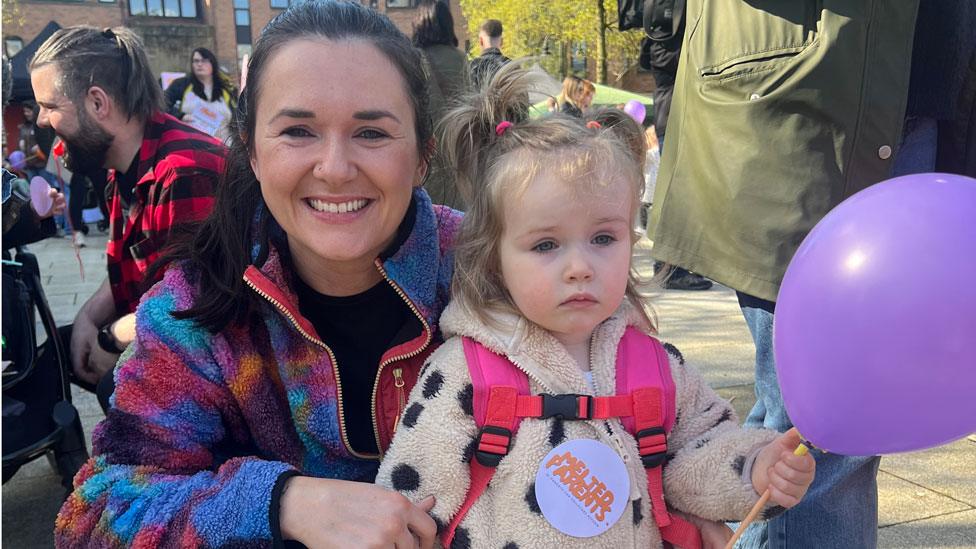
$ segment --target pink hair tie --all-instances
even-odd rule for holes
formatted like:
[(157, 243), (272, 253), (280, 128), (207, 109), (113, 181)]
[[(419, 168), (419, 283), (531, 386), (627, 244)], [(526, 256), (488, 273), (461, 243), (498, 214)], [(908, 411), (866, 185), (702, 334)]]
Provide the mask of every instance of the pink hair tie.
[(597, 121), (593, 120), (586, 122), (586, 127), (590, 129), (601, 129), (602, 125)]
[(507, 129), (514, 125), (509, 121), (502, 121), (496, 126), (495, 131), (496, 135), (500, 136), (504, 134)]

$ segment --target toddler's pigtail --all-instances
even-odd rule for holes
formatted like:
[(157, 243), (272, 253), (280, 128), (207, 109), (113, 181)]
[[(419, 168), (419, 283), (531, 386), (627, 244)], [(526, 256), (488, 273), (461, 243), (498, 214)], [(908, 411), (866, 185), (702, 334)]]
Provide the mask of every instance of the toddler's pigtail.
[(459, 191), (467, 204), (472, 204), (487, 182), (486, 169), (491, 160), (514, 145), (505, 146), (504, 142), (517, 132), (518, 125), (526, 120), (530, 108), (528, 91), (538, 86), (541, 82), (540, 76), (523, 68), (524, 59), (508, 63), (499, 69), (482, 89), (463, 98), (460, 105), (449, 111), (438, 125), (439, 151), (449, 168), (454, 171)]

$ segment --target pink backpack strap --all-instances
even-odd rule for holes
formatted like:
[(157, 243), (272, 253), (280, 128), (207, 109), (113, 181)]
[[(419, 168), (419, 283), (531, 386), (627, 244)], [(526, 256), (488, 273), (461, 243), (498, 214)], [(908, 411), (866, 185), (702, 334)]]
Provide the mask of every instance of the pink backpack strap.
[(652, 513), (661, 533), (662, 540), (685, 549), (701, 549), (701, 536), (692, 524), (669, 513), (664, 499), (662, 467), (666, 459), (667, 447), (667, 435), (673, 427), (676, 415), (676, 391), (666, 351), (656, 339), (630, 326), (618, 346), (616, 368), (616, 390), (618, 395), (630, 394), (633, 399), (634, 416), (621, 418), (625, 427), (635, 435), (647, 476)]
[(516, 413), (519, 395), (529, 395), (528, 378), (506, 358), (493, 352), (476, 341), (465, 337), (462, 341), (473, 390), (473, 410), (476, 423), (479, 429), (479, 438), (475, 453), (470, 463), (471, 476), (469, 488), (465, 500), (441, 536), (442, 545), (449, 548), (458, 526), (475, 502), (485, 491), (501, 459), (508, 453), (513, 435), (517, 430), (521, 418)]

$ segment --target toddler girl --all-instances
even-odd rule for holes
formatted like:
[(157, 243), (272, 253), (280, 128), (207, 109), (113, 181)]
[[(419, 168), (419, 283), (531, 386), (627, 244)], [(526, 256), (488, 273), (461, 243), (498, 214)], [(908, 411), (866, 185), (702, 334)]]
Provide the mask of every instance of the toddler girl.
[[(674, 418), (658, 461), (663, 461), (663, 495), (669, 508), (711, 520), (740, 520), (768, 487), (773, 495), (764, 518), (797, 504), (815, 475), (813, 458), (791, 455), (799, 440), (795, 435), (740, 428), (730, 404), (718, 397), (672, 347), (667, 354), (648, 334), (654, 327), (637, 294), (631, 264), (634, 221), (643, 185), (640, 158), (629, 144), (641, 140), (640, 129), (624, 115), (601, 118), (615, 121), (612, 126), (558, 114), (531, 120), (516, 120), (533, 77), (511, 63), (497, 73), (488, 88), (446, 117), (441, 142), (470, 204), (457, 244), (452, 302), (442, 315), (440, 328), (448, 339), (430, 358), (412, 393), (376, 481), (418, 501), (432, 494), (437, 499), (432, 511), (443, 543), (459, 547), (661, 547), (666, 523), (682, 524), (656, 499), (651, 447), (663, 441), (659, 431), (628, 428), (645, 405), (656, 410), (662, 400), (620, 396), (618, 376), (634, 376), (654, 366), (655, 351), (670, 372), (660, 385), (673, 384)], [(498, 367), (498, 360), (524, 379), (528, 390), (509, 407), (525, 419), (512, 431), (478, 427), (486, 416), (467, 362), (479, 356), (481, 371)], [(640, 365), (622, 363), (616, 356), (624, 341), (648, 352), (620, 354)], [(500, 410), (491, 402), (499, 385), (492, 384), (487, 417)], [(626, 399), (626, 410), (613, 409)]]

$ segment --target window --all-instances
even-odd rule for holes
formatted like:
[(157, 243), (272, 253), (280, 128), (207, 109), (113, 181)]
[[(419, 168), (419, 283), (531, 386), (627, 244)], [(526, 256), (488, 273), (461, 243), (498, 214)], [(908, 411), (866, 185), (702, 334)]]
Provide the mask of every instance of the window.
[(198, 14), (196, 0), (129, 0), (129, 14), (135, 16), (165, 17), (178, 18), (196, 18)]
[(302, 0), (270, 0), (270, 7), (280, 9), (285, 9), (297, 3)]
[(237, 44), (251, 44), (251, 35), (249, 5), (249, 0), (233, 0), (234, 13), (235, 17), (235, 31)]
[(22, 50), (24, 45), (22, 39), (18, 37), (9, 37), (4, 40), (5, 53), (8, 58), (12, 57)]
[(411, 8), (416, 6), (415, 0), (386, 0), (386, 4), (387, 8)]

